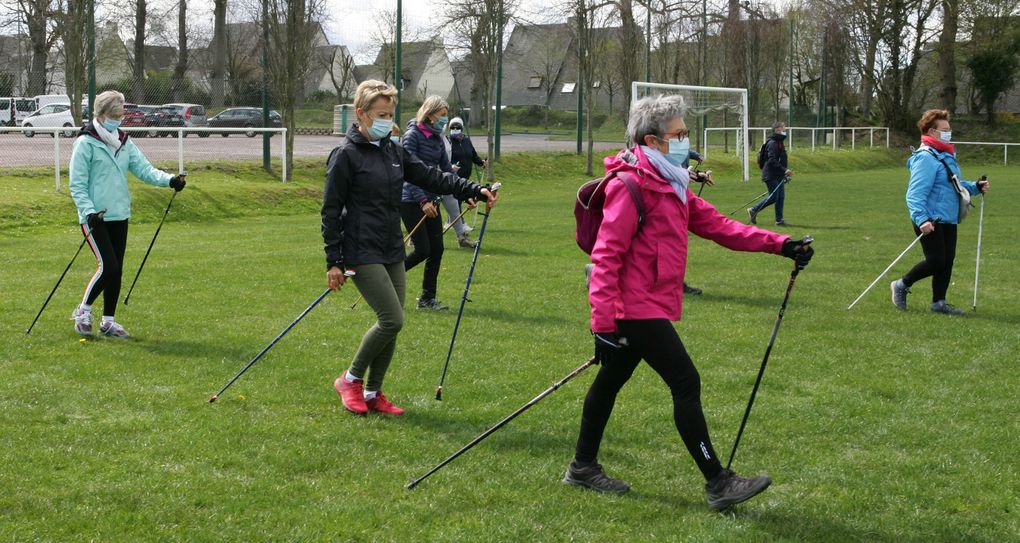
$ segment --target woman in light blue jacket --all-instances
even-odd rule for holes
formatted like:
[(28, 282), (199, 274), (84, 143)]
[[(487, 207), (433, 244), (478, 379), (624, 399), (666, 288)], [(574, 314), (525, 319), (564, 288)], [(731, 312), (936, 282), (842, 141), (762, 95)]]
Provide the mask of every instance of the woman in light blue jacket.
[(929, 110), (924, 113), (918, 123), (921, 134), (921, 145), (907, 161), (910, 172), (906, 200), (915, 235), (923, 235), (921, 242), (925, 258), (917, 264), (905, 275), (891, 284), (892, 302), (898, 309), (905, 310), (907, 297), (913, 284), (922, 278), (932, 277), (932, 312), (959, 316), (962, 311), (946, 303), (946, 295), (950, 281), (956, 252), (957, 234), (960, 212), (959, 198), (951, 174), (970, 194), (987, 193), (989, 186), (987, 179), (976, 182), (964, 181), (956, 160), (955, 149), (951, 143), (951, 130), (948, 110)]
[(152, 166), (125, 132), (118, 130), (124, 115), (124, 95), (116, 91), (105, 91), (95, 98), (95, 118), (84, 126), (74, 145), (70, 165), (70, 194), (77, 208), (80, 225), (98, 262), (98, 269), (87, 284), (82, 301), (72, 314), (76, 333), (85, 336), (92, 335), (92, 305), (101, 292), (104, 296), (103, 315), (99, 330), (102, 335), (115, 338), (125, 338), (129, 335), (114, 318), (121, 285), (122, 266), (126, 245), (131, 199), (127, 186), (127, 171), (131, 172), (139, 179), (148, 184), (182, 190), (185, 185), (184, 175), (171, 175)]

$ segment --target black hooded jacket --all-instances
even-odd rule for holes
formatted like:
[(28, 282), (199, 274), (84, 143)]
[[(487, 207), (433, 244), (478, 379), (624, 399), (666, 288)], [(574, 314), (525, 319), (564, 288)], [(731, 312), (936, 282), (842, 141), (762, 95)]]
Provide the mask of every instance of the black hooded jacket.
[(366, 139), (355, 124), (347, 133), (345, 143), (332, 150), (328, 160), (321, 218), (327, 269), (334, 266), (354, 268), (366, 264), (390, 264), (403, 261), (405, 257), (400, 211), (402, 187), (405, 180), (430, 192), (438, 194), (452, 194), (460, 199), (473, 198), (487, 200), (481, 193), (482, 186), (426, 165), (386, 137), (376, 145)]

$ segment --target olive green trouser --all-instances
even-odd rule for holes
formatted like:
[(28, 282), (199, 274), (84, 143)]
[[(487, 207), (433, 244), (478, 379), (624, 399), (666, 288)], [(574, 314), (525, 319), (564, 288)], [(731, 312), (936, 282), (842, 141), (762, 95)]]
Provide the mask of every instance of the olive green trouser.
[(404, 261), (391, 264), (370, 264), (357, 267), (353, 281), (358, 290), (370, 307), (375, 311), (378, 320), (365, 334), (351, 365), (350, 374), (357, 378), (363, 378), (368, 371), (365, 389), (369, 391), (380, 391), (384, 377), (394, 354), (397, 337), (404, 323), (403, 307), (406, 287)]

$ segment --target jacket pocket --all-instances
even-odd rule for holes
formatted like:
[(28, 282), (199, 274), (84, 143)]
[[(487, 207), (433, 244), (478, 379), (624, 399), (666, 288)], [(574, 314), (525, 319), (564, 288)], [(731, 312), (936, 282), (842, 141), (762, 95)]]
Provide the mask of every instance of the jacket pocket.
[(669, 246), (669, 244), (658, 241), (655, 246), (656, 253), (655, 256), (656, 265), (655, 270), (656, 272), (655, 285), (665, 287), (670, 286), (679, 281), (681, 273), (681, 265), (679, 253), (677, 249)]

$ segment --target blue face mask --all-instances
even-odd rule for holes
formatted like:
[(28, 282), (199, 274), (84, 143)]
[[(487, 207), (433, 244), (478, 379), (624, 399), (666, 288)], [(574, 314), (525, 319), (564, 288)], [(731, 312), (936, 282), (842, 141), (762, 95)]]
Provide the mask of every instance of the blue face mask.
[(448, 116), (440, 116), (435, 122), (434, 120), (433, 126), (439, 131), (443, 130), (447, 124), (449, 119)]
[(393, 122), (389, 119), (379, 118), (375, 118), (371, 126), (367, 130), (370, 136), (373, 141), (382, 139), (388, 135), (391, 134)]
[(103, 126), (108, 132), (112, 133), (116, 133), (119, 128), (123, 122), (120, 120), (107, 119), (101, 122)]
[(689, 139), (686, 137), (682, 139), (674, 138), (668, 139), (669, 147), (668, 152), (666, 155), (667, 160), (672, 164), (676, 166), (681, 166), (684, 161), (688, 160), (690, 145)]
[(450, 132), (451, 136), (452, 136), (456, 137), (461, 135), (462, 133), (462, 131), (458, 129), (452, 129)]
[(394, 144), (399, 145), (400, 143), (400, 136), (392, 135), (391, 134), (390, 139)]

